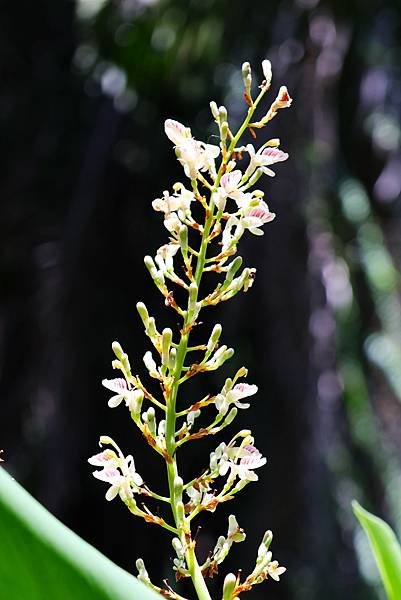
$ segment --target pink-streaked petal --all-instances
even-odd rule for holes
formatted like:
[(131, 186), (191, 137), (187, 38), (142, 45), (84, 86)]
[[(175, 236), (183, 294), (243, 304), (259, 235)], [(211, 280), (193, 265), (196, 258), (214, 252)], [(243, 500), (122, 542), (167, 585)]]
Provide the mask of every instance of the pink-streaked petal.
[(221, 176), (221, 185), (226, 193), (229, 194), (237, 189), (240, 182), (242, 178), (242, 173), (240, 170), (236, 170)]
[(100, 471), (94, 471), (93, 474), (94, 477), (100, 480), (114, 485), (120, 480), (122, 476), (118, 469), (112, 468), (104, 468)]
[(178, 146), (185, 142), (189, 138), (191, 137), (191, 130), (180, 123), (172, 119), (167, 119), (165, 122), (165, 132), (168, 138), (172, 141), (174, 145)]
[(88, 461), (91, 465), (104, 467), (105, 465), (110, 464), (110, 461), (117, 460), (118, 458), (116, 454), (113, 450), (107, 449), (89, 458)]
[(111, 380), (105, 379), (102, 381), (102, 385), (108, 389), (116, 394), (123, 395), (128, 391), (128, 388), (126, 380), (122, 378), (116, 378)]
[(288, 159), (289, 155), (278, 148), (269, 147), (262, 150), (262, 155), (264, 159), (264, 165), (272, 164), (284, 161)]
[[(271, 221), (275, 218), (275, 214), (270, 211), (267, 204), (262, 200), (258, 205), (250, 210), (247, 216), (252, 217), (259, 219), (263, 223), (267, 223)], [(254, 225), (258, 226), (257, 224)]]
[(235, 399), (239, 399), (243, 398), (248, 397), (257, 393), (258, 389), (259, 388), (255, 385), (248, 384), (244, 382), (243, 382), (236, 384), (229, 393), (233, 394), (235, 397)]
[(246, 453), (242, 457), (240, 461), (240, 466), (252, 470), (260, 467), (266, 464), (266, 458), (264, 458), (256, 447), (250, 444), (246, 445), (242, 450)]

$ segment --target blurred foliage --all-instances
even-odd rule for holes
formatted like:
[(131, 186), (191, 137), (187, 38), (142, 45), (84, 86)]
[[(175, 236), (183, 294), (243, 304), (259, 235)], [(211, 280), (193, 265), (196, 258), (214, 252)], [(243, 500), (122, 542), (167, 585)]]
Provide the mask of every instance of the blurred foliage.
[[(265, 255), (256, 252), (251, 239), (244, 246), (244, 258), (259, 269), (255, 289), (223, 313), (213, 313), (222, 323), (227, 342), (238, 348), (233, 367), (244, 361), (261, 392), (248, 419), (270, 464), (261, 483), (249, 490), (234, 512), (252, 540), (266, 527), (274, 529), (277, 558), (289, 568), (281, 585), (258, 592), (279, 599), (337, 599), (342, 594), (357, 600), (381, 598), (378, 575), (349, 506), (354, 496), (401, 531), (401, 313), (400, 309), (401, 105), (401, 8), (398, 0), (279, 0), (246, 2), (162, 0), (43, 0), (3, 6), (0, 44), (5, 84), (0, 95), (0, 119), (7, 144), (3, 151), (0, 276), (0, 393), (2, 400), (0, 438), (8, 468), (69, 525), (130, 571), (138, 554), (149, 564), (157, 542), (159, 551), (152, 578), (168, 576), (169, 540), (131, 520), (121, 506), (105, 504), (85, 464), (104, 428), (135, 456), (140, 472), (159, 482), (163, 475), (118, 411), (110, 413), (98, 382), (110, 373), (110, 342), (117, 337), (129, 351), (133, 363), (147, 349), (133, 305), (143, 299), (155, 315), (163, 314), (142, 266), (142, 255), (155, 250), (165, 237), (158, 217), (150, 212), (150, 202), (182, 175), (161, 127), (167, 115), (191, 125), (195, 136), (213, 138), (207, 102), (212, 99), (226, 104), (234, 122), (242, 111), (240, 64), (249, 59), (256, 69), (263, 58), (270, 57), (274, 71), (273, 93), (284, 82), (295, 99), (291, 111), (272, 125), (270, 135), (280, 137), (291, 158), (267, 185), (268, 202), (279, 217), (265, 235)], [(224, 515), (206, 519), (198, 537), (199, 552), (205, 552), (226, 525)], [(198, 446), (187, 461), (188, 475), (203, 467)], [(195, 397), (220, 384), (214, 376), (191, 390)], [(245, 547), (229, 565), (232, 570), (252, 562)]]

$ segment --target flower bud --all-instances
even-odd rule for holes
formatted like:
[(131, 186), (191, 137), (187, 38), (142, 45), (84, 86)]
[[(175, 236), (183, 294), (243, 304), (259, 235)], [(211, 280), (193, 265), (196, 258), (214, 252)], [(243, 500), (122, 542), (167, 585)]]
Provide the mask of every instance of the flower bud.
[(182, 501), (178, 501), (176, 505), (176, 512), (178, 521), (182, 521), (186, 518), (185, 517), (184, 505)]
[(183, 492), (183, 481), (181, 477), (178, 476), (174, 478), (174, 494), (177, 496), (181, 497)]
[(139, 558), (136, 561), (136, 567), (138, 571), (138, 579), (142, 580), (143, 581), (148, 581), (149, 579), (148, 573), (145, 567), (143, 559)]
[(152, 437), (156, 437), (156, 426), (155, 413), (155, 409), (151, 406), (147, 411), (146, 413), (143, 413), (143, 419), (147, 424)]
[(149, 314), (147, 309), (144, 303), (139, 301), (136, 305), (137, 310), (140, 316), (145, 327), (145, 329), (148, 325)]
[(124, 370), (128, 373), (130, 373), (131, 369), (129, 359), (127, 354), (125, 353), (124, 352), (121, 356), (121, 360)]
[(170, 347), (172, 339), (172, 330), (169, 328), (165, 328), (162, 333), (162, 365), (167, 366), (169, 362), (169, 355)]
[(236, 576), (232, 573), (229, 573), (225, 578), (223, 588), (223, 600), (232, 600), (236, 585), (237, 580)]
[(130, 393), (128, 403), (128, 407), (131, 413), (131, 415), (135, 417), (139, 415), (140, 413), (144, 397), (144, 393), (143, 391), (138, 389), (139, 390), (135, 390)]
[(236, 407), (232, 407), (224, 421), (222, 427), (225, 427), (232, 423), (232, 422), (235, 418), (237, 416), (238, 410)]
[(163, 274), (160, 270), (157, 270), (156, 266), (152, 258), (148, 255), (144, 257), (144, 262), (149, 272), (157, 287), (162, 291), (165, 285), (165, 282)]
[(262, 61), (262, 67), (263, 73), (265, 80), (265, 85), (268, 89), (270, 87), (272, 76), (272, 70), (270, 61), (266, 59)]
[(195, 282), (192, 282), (189, 287), (189, 291), (188, 314), (188, 318), (189, 322), (196, 320), (201, 306), (197, 302), (198, 287)]
[(154, 360), (150, 351), (147, 351), (144, 356), (143, 359), (145, 366), (148, 370), (151, 377), (155, 378), (159, 378), (159, 374), (158, 373), (156, 364)]
[(221, 324), (216, 324), (213, 329), (207, 344), (207, 352), (209, 353), (213, 352), (213, 351), (217, 344), (222, 332), (222, 328)]
[(150, 317), (148, 321), (148, 325), (146, 328), (146, 334), (152, 339), (153, 339), (158, 335), (157, 332), (155, 324), (155, 320), (154, 317)]
[(241, 266), (243, 261), (241, 256), (237, 256), (230, 264), (226, 274), (226, 277), (223, 286), (226, 287), (230, 284)]
[(176, 537), (172, 539), (172, 545), (178, 557), (181, 558), (183, 554), (183, 547), (181, 541), (179, 540), (180, 539)]
[(121, 359), (123, 352), (121, 345), (116, 341), (115, 340), (112, 344), (112, 349), (115, 355), (118, 359)]
[(242, 66), (242, 74), (245, 91), (245, 92), (250, 98), (251, 94), (251, 88), (252, 80), (251, 67), (249, 62), (244, 62)]
[(233, 542), (241, 542), (245, 540), (246, 539), (246, 535), (244, 531), (240, 528), (236, 519), (235, 515), (230, 515), (229, 520), (228, 537), (232, 539)]
[(267, 530), (264, 535), (262, 542), (268, 550), (268, 548), (269, 548), (273, 538), (273, 535), (271, 530)]
[(227, 121), (227, 111), (226, 107), (222, 106), (220, 106), (219, 109), (219, 117), (221, 121), (221, 122), (226, 121)]
[(219, 112), (218, 106), (217, 106), (216, 102), (212, 101), (210, 103), (210, 108), (212, 115), (216, 121), (218, 121), (220, 117)]
[(221, 125), (220, 131), (221, 135), (221, 140), (224, 142), (226, 139), (228, 134), (229, 128), (228, 123), (227, 121), (223, 121)]
[(176, 360), (177, 352), (175, 348), (171, 348), (169, 356), (169, 360), (168, 367), (172, 372), (175, 368), (176, 364)]
[(186, 225), (182, 224), (179, 230), (179, 234), (181, 251), (184, 256), (186, 256), (188, 252), (188, 229)]

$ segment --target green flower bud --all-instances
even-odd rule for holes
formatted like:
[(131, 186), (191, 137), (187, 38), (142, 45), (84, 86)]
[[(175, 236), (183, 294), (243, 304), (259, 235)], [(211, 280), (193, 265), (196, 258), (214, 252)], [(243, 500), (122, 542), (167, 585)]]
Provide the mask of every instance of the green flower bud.
[(229, 128), (228, 123), (227, 121), (223, 121), (221, 125), (220, 131), (221, 133), (221, 138), (223, 142), (226, 140), (228, 134)]
[(221, 121), (222, 122), (227, 121), (227, 110), (224, 106), (220, 106), (219, 109), (219, 117)]
[(148, 427), (150, 432), (153, 437), (156, 437), (156, 426), (155, 413), (155, 409), (152, 407), (150, 407), (147, 412), (143, 416), (147, 415), (145, 419), (144, 417), (144, 421), (147, 422)]
[(169, 328), (165, 328), (162, 333), (162, 365), (167, 366), (169, 362), (169, 355), (170, 347), (172, 339), (172, 330)]
[(243, 261), (241, 256), (237, 256), (231, 263), (227, 271), (226, 277), (224, 282), (223, 284), (223, 288), (226, 288), (232, 281), (241, 266)]
[(210, 107), (212, 115), (214, 118), (214, 119), (218, 121), (220, 117), (219, 112), (218, 106), (217, 106), (216, 102), (212, 101), (210, 103)]
[(118, 359), (121, 359), (122, 357), (123, 351), (121, 346), (118, 341), (114, 341), (112, 344), (112, 349), (115, 355)]
[(169, 356), (169, 360), (168, 367), (172, 372), (175, 368), (176, 364), (176, 360), (177, 352), (175, 348), (171, 348)]
[(236, 576), (232, 573), (229, 573), (225, 578), (223, 588), (223, 600), (232, 600), (237, 580)]
[(222, 332), (222, 328), (221, 324), (216, 324), (213, 329), (207, 344), (207, 352), (209, 353), (213, 352), (213, 351), (217, 344)]
[(188, 250), (188, 229), (186, 225), (182, 224), (179, 230), (179, 234), (181, 251), (184, 256), (187, 256)]
[(148, 321), (149, 317), (149, 314), (146, 307), (144, 303), (140, 302), (139, 301), (136, 305), (137, 310), (142, 320), (145, 327), (146, 329)]
[(182, 501), (176, 503), (176, 511), (177, 517), (179, 521), (183, 521), (185, 518), (185, 516), (184, 505)]
[(183, 492), (183, 481), (181, 477), (178, 476), (174, 478), (174, 491), (175, 495), (181, 497)]
[(223, 426), (224, 427), (225, 427), (232, 423), (232, 422), (235, 418), (237, 416), (238, 410), (236, 407), (232, 407), (224, 421)]

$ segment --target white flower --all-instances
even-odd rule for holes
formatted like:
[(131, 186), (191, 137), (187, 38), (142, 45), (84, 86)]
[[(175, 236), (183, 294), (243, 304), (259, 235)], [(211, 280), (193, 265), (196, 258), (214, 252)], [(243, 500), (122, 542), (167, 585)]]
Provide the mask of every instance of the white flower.
[(159, 211), (164, 213), (167, 215), (175, 211), (182, 211), (185, 215), (190, 214), (190, 208), (191, 202), (195, 200), (194, 194), (181, 185), (178, 190), (171, 196), (168, 191), (163, 191), (163, 198), (157, 198), (152, 202), (152, 206), (155, 211)]
[(225, 475), (230, 468), (231, 471), (231, 477), (239, 477), (240, 480), (251, 481), (258, 481), (258, 476), (252, 471), (266, 464), (266, 460), (253, 444), (248, 444), (240, 448), (234, 447), (227, 447), (225, 450), (226, 457), (223, 455), (220, 465), (219, 472), (220, 475)]
[(133, 457), (129, 455), (125, 457), (115, 442), (110, 438), (102, 436), (100, 444), (105, 443), (113, 445), (117, 452), (107, 449), (100, 453), (88, 459), (89, 463), (96, 466), (103, 466), (102, 470), (94, 471), (93, 474), (94, 477), (111, 485), (106, 494), (106, 498), (109, 502), (118, 495), (124, 500), (133, 496), (133, 493), (138, 492), (140, 487), (143, 483), (142, 477), (136, 472)]
[(120, 494), (124, 500), (124, 498), (132, 497), (133, 493), (142, 485), (143, 481), (141, 477), (135, 470), (134, 460), (133, 460), (132, 456), (128, 456), (122, 460), (120, 459), (118, 468), (108, 467), (103, 468), (102, 470), (93, 472), (93, 477), (110, 484), (110, 487), (106, 494), (106, 500), (110, 501)]
[(226, 197), (231, 198), (237, 201), (243, 201), (245, 196), (244, 192), (239, 186), (243, 176), (242, 172), (239, 170), (235, 170), (222, 176), (220, 182), (221, 186), (220, 190), (220, 194)]
[(117, 407), (124, 400), (127, 407), (132, 411), (136, 405), (138, 401), (143, 399), (143, 394), (142, 390), (129, 387), (125, 379), (120, 378), (116, 378), (111, 380), (105, 379), (102, 381), (102, 385), (116, 394), (110, 398), (107, 405), (111, 408)]
[(173, 258), (181, 246), (177, 243), (173, 242), (172, 243), (166, 244), (162, 246), (158, 249), (155, 261), (159, 267), (163, 271), (173, 271), (174, 266), (173, 263)]
[(270, 562), (267, 566), (266, 570), (268, 574), (273, 579), (276, 581), (280, 581), (280, 577), (286, 570), (286, 568), (279, 565), (278, 561), (274, 561)]
[(260, 149), (256, 152), (254, 146), (251, 144), (247, 144), (246, 149), (250, 157), (250, 162), (245, 172), (244, 177), (248, 179), (254, 173), (257, 168), (261, 168), (264, 173), (270, 176), (275, 176), (275, 172), (266, 167), (269, 165), (286, 160), (288, 158), (288, 154), (276, 148), (269, 147)]
[(249, 408), (250, 404), (248, 403), (242, 403), (239, 401), (243, 398), (248, 397), (257, 393), (258, 389), (256, 385), (250, 385), (246, 383), (239, 383), (226, 393), (222, 393), (217, 395), (215, 400), (215, 404), (218, 411), (221, 415), (225, 415), (227, 412), (231, 404), (234, 404), (237, 408), (244, 409)]
[(105, 449), (105, 450), (89, 458), (88, 461), (91, 465), (105, 467), (109, 468), (114, 467), (118, 464), (119, 459), (117, 455), (113, 450), (109, 449)]
[(178, 236), (182, 224), (180, 220), (175, 212), (171, 212), (164, 220), (164, 225), (169, 232), (177, 235)]
[(165, 132), (168, 138), (172, 141), (175, 146), (178, 146), (185, 142), (186, 140), (191, 138), (191, 130), (180, 123), (172, 119), (167, 119), (165, 122)]
[(268, 205), (263, 200), (259, 200), (257, 205), (252, 205), (253, 203), (241, 209), (243, 215), (241, 219), (240, 219), (242, 227), (249, 230), (253, 235), (263, 235), (263, 231), (259, 228), (265, 224), (272, 221), (275, 217), (275, 213), (270, 212)]
[(169, 119), (165, 121), (165, 131), (168, 138), (174, 143), (177, 157), (184, 169), (186, 176), (193, 180), (197, 177), (199, 171), (208, 171), (214, 177), (216, 172), (215, 169), (215, 160), (220, 153), (220, 148), (217, 146), (203, 143), (194, 139), (191, 134), (191, 130), (175, 120)]

